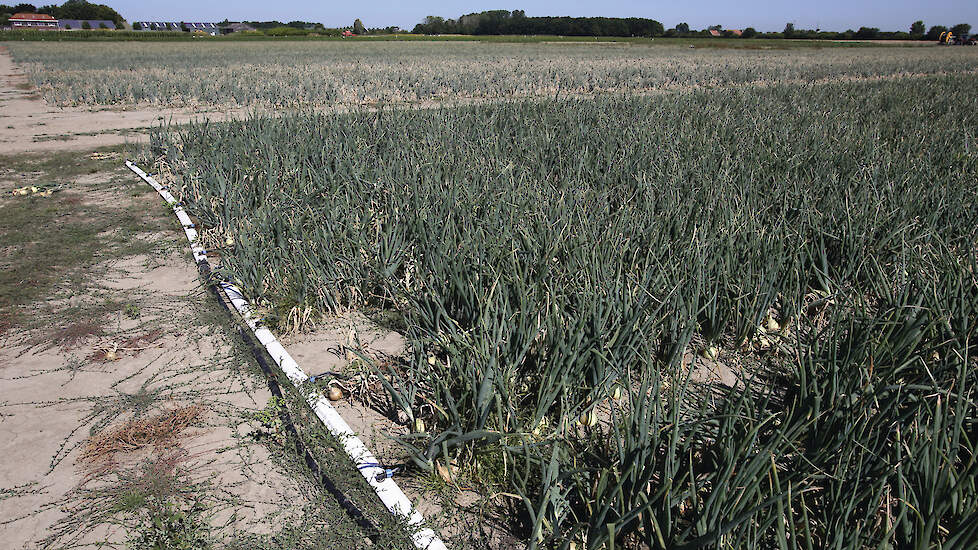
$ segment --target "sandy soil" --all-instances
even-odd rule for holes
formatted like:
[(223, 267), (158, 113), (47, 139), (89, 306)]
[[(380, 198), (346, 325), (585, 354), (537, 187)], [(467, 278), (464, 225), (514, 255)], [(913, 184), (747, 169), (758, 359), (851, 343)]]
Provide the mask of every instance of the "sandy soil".
[[(196, 486), (209, 505), (213, 523), (228, 532), (269, 533), (275, 528), (274, 516), (300, 492), (295, 482), (277, 468), (264, 446), (246, 435), (255, 429), (246, 421), (250, 413), (263, 407), (270, 395), (259, 379), (246, 375), (223, 333), (200, 322), (190, 302), (208, 298), (200, 290), (193, 266), (182, 250), (163, 258), (139, 256), (105, 264), (103, 279), (84, 292), (92, 301), (76, 294), (53, 309), (110, 299), (130, 301), (153, 296), (142, 308), (137, 320), (119, 314), (100, 335), (91, 335), (71, 346), (53, 346), (45, 342), (45, 330), (7, 334), (0, 349), (0, 536), (5, 548), (63, 547), (91, 543), (123, 544), (128, 533), (111, 519), (105, 499), (110, 499), (120, 480), (164, 456), (174, 460), (169, 472), (187, 486)], [(118, 454), (108, 470), (80, 459), (92, 435), (121, 426), (135, 417), (145, 418), (192, 403), (206, 410), (200, 422), (183, 432), (166, 449), (145, 447)], [(118, 360), (106, 361), (99, 353), (118, 347)]]
[(95, 110), (81, 108), (61, 108), (50, 105), (31, 90), (27, 79), (12, 61), (5, 47), (0, 46), (0, 155), (14, 153), (73, 150), (89, 150), (100, 147), (147, 140), (147, 130), (165, 121), (181, 123), (205, 117), (211, 120), (222, 120), (241, 114), (232, 111), (216, 110), (209, 111), (174, 109)]

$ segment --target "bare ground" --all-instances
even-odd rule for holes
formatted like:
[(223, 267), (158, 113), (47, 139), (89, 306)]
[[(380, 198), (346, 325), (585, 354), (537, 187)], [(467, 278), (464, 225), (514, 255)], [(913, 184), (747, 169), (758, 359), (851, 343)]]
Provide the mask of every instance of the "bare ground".
[(237, 115), (233, 111), (217, 109), (209, 111), (178, 109), (143, 108), (127, 110), (114, 109), (92, 110), (81, 107), (63, 108), (50, 105), (32, 90), (27, 78), (15, 65), (5, 47), (0, 46), (0, 155), (29, 152), (85, 150), (147, 140), (147, 130), (164, 122), (182, 123), (206, 117), (211, 120), (221, 120)]
[[(128, 499), (165, 498), (191, 488), (191, 500), (206, 508), (206, 519), (226, 537), (273, 532), (277, 516), (288, 511), (288, 503), (300, 500), (306, 489), (278, 464), (269, 448), (254, 434), (262, 429), (252, 418), (268, 401), (269, 393), (262, 378), (249, 368), (248, 356), (229, 339), (221, 317), (206, 307), (206, 298), (186, 253), (173, 247), (174, 233), (159, 233), (150, 223), (137, 229), (120, 227), (111, 235), (94, 236), (104, 252), (74, 267), (66, 278), (49, 286), (45, 298), (20, 305), (21, 315), (0, 337), (0, 531), (5, 548), (70, 547), (86, 543), (118, 545), (130, 538), (137, 515)], [(0, 175), (0, 204), (5, 215), (19, 208), (42, 208), (56, 201), (67, 207), (86, 208), (83, 196), (93, 201), (103, 217), (132, 210), (162, 217), (163, 211), (150, 194), (104, 188), (114, 175), (106, 172), (80, 178), (50, 197), (11, 195), (11, 189), (45, 179), (42, 174), (7, 174)], [(161, 440), (132, 440), (119, 452), (83, 458), (99, 435), (141, 420), (150, 422), (161, 413), (187, 406), (200, 407), (193, 423)], [(141, 251), (116, 245), (142, 241)], [(4, 317), (16, 307), (4, 303)], [(44, 231), (36, 231), (36, 240), (44, 241)], [(55, 263), (47, 269), (65, 269)]]

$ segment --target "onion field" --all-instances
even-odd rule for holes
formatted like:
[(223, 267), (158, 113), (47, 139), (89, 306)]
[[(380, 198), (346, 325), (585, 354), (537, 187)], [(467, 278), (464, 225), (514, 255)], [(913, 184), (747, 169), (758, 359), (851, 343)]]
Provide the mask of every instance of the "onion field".
[[(335, 60), (347, 45), (263, 45), (267, 62), (246, 62), (252, 44), (232, 44), (206, 63), (170, 70), (153, 57), (159, 45), (127, 44), (81, 74), (70, 59), (47, 76), (34, 73), (53, 102), (208, 102), (213, 95), (247, 105), (265, 103), (303, 108), (281, 116), (255, 114), (245, 120), (159, 129), (143, 160), (169, 181), (204, 229), (205, 244), (222, 252), (222, 271), (262, 307), (264, 321), (282, 331), (300, 330), (325, 314), (351, 309), (384, 310), (397, 319), (411, 352), (393, 363), (373, 365), (397, 414), (412, 428), (400, 441), (422, 472), (450, 465), (461, 484), (497, 498), (513, 533), (538, 548), (964, 548), (978, 539), (978, 228), (978, 81), (973, 53), (948, 49), (782, 52), (719, 52), (582, 47), (557, 59), (546, 46), (525, 47), (482, 64), (488, 45), (398, 44), (381, 71), (368, 60), (390, 46), (365, 46), (354, 60)], [(314, 109), (323, 102), (418, 101), (439, 97), (541, 97), (479, 105), (325, 113)], [(208, 77), (210, 70), (237, 65), (263, 78)], [(730, 371), (736, 381), (725, 384), (700, 379), (704, 369)], [(14, 47), (21, 60), (45, 57), (44, 44)], [(172, 74), (172, 86), (138, 87), (157, 72)], [(676, 88), (687, 92), (638, 95), (619, 93)], [(563, 97), (553, 91), (592, 92), (612, 94)], [(170, 44), (173, 61), (190, 54)]]
[(797, 83), (967, 71), (976, 70), (976, 58), (968, 49), (898, 48), (768, 50), (715, 50), (668, 46), (601, 43), (576, 45), (401, 42), (317, 42), (161, 43), (117, 42), (108, 47), (101, 43), (10, 42), (6, 47), (47, 101), (62, 106), (113, 107), (153, 106), (282, 109), (332, 109), (338, 106), (475, 102), (522, 98), (675, 91), (748, 84)]

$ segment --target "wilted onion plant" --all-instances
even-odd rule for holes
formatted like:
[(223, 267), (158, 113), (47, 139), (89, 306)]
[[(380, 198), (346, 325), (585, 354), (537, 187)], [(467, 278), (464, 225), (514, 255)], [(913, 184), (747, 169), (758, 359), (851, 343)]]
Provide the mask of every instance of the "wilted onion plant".
[[(730, 90), (660, 97), (529, 102), (443, 110), (297, 115), (162, 130), (153, 138), (153, 154), (164, 160), (190, 209), (213, 234), (234, 236), (221, 269), (262, 305), (268, 321), (289, 331), (321, 313), (368, 306), (398, 310), (403, 316), (411, 352), (402, 364), (381, 372), (394, 402), (415, 429), (403, 441), (421, 469), (454, 463), (470, 483), (516, 496), (512, 527), (534, 547), (771, 548), (964, 547), (978, 535), (976, 364), (978, 171), (973, 76), (946, 76), (923, 79)], [(701, 350), (736, 372), (739, 381), (730, 388), (704, 386), (692, 376)]]

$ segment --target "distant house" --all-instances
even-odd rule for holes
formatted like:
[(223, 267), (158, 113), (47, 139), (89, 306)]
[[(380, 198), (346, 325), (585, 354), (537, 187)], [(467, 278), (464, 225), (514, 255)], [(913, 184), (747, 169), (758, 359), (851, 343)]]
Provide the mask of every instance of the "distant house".
[(214, 36), (221, 34), (220, 26), (216, 23), (198, 22), (149, 21), (139, 21), (133, 23), (133, 28), (142, 31), (164, 31), (177, 32), (186, 30), (188, 32), (200, 32)]
[(742, 30), (736, 29), (728, 29), (724, 30), (710, 29), (710, 35), (713, 37), (722, 37), (729, 36), (742, 37)]
[(86, 28), (86, 22), (87, 24), (87, 28), (94, 29), (103, 29), (116, 30), (116, 26), (114, 22), (109, 20), (58, 20), (58, 27), (65, 30), (78, 30)]
[(9, 18), (11, 28), (18, 29), (58, 30), (58, 21), (50, 15), (45, 14), (25, 13), (17, 13)]
[(220, 32), (223, 34), (230, 34), (242, 32), (247, 32), (257, 30), (253, 26), (243, 23), (237, 22), (239, 23), (230, 23), (226, 25), (220, 27)]

